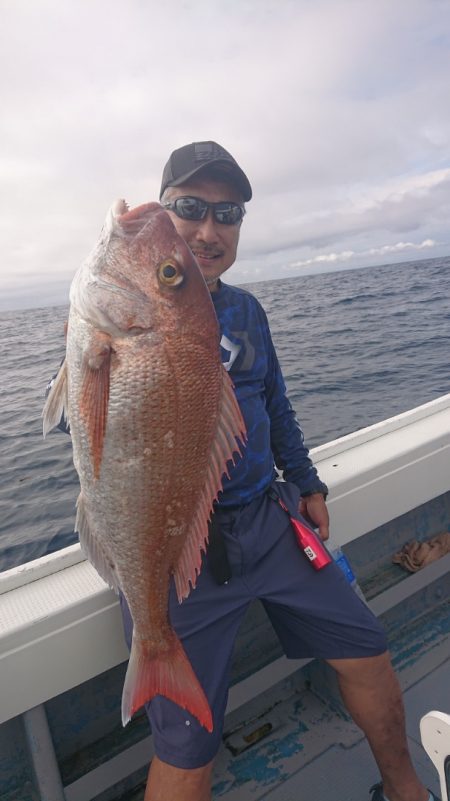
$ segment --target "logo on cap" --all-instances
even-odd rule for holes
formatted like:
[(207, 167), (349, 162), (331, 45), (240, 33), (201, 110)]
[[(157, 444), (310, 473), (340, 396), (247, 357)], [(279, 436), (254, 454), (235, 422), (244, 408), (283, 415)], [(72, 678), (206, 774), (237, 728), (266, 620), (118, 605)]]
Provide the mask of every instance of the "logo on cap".
[(218, 158), (230, 159), (230, 157), (223, 149), (213, 142), (201, 142), (197, 143), (194, 143), (194, 157), (196, 162), (209, 161)]

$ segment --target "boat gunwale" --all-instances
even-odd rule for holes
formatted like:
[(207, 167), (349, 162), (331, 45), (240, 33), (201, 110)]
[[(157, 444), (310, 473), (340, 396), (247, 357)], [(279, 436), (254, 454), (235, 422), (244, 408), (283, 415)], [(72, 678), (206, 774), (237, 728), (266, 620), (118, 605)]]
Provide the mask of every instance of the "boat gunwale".
[[(310, 454), (320, 473), (326, 472), (324, 478), (330, 489), (334, 488), (339, 492), (342, 479), (338, 471), (330, 471), (330, 460), (339, 455), (370, 444), (377, 440), (447, 411), (449, 412), (449, 425), (447, 431), (438, 430), (437, 436), (439, 440), (438, 449), (445, 447), (443, 440), (446, 436), (450, 447), (450, 393), (425, 404), (341, 437), (337, 439), (311, 449)], [(0, 595), (40, 579), (83, 561), (86, 559), (79, 544), (77, 543), (60, 550), (2, 572), (0, 572)], [(330, 503), (335, 499), (331, 498)]]

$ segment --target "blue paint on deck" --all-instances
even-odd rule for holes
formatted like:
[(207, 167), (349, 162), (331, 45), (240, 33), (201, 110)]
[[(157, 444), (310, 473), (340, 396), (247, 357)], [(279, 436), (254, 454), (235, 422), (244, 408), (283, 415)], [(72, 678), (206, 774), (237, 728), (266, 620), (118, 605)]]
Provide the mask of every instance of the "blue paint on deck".
[[(304, 746), (299, 736), (309, 731), (307, 726), (300, 721), (296, 720), (296, 729), (280, 737), (273, 736), (230, 760), (227, 765), (227, 772), (234, 777), (230, 782), (222, 782), (214, 786), (214, 797), (218, 796), (237, 788), (249, 782), (265, 787), (288, 780), (290, 773), (286, 768), (285, 761), (304, 750)], [(291, 714), (285, 718), (291, 720), (295, 717)]]
[[(243, 754), (229, 765), (229, 771), (234, 778), (228, 785), (227, 790), (228, 791), (250, 781), (258, 784), (262, 786), (266, 786), (275, 782), (285, 781), (289, 776), (289, 772), (283, 772), (281, 767), (273, 767), (269, 765), (266, 757), (258, 753), (253, 753), (250, 751)], [(276, 749), (276, 743), (273, 748)]]
[(274, 740), (268, 744), (267, 751), (267, 756), (271, 758), (274, 762), (284, 759), (302, 751), (304, 747), (303, 743), (298, 738), (300, 733), (307, 731), (306, 727), (299, 723), (297, 731), (291, 733), (281, 738)]

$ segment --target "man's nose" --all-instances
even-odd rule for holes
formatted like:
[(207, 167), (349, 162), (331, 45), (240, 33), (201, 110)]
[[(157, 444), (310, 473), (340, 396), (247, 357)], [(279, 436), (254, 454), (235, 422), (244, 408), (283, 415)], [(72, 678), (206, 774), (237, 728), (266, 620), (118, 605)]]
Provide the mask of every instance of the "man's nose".
[(207, 213), (203, 220), (198, 221), (196, 232), (196, 237), (206, 242), (213, 242), (218, 239), (217, 224), (214, 219), (212, 209), (208, 209)]

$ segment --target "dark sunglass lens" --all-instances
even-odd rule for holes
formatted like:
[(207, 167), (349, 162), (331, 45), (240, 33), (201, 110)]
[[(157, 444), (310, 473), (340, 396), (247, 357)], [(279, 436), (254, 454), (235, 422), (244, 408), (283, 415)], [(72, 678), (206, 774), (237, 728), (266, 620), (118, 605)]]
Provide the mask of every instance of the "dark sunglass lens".
[(239, 222), (243, 216), (243, 209), (237, 204), (231, 203), (217, 204), (215, 207), (215, 217), (219, 223), (231, 225)]
[(205, 215), (207, 208), (206, 204), (196, 198), (188, 197), (177, 198), (175, 202), (175, 210), (178, 215), (184, 219), (191, 220), (201, 220)]

